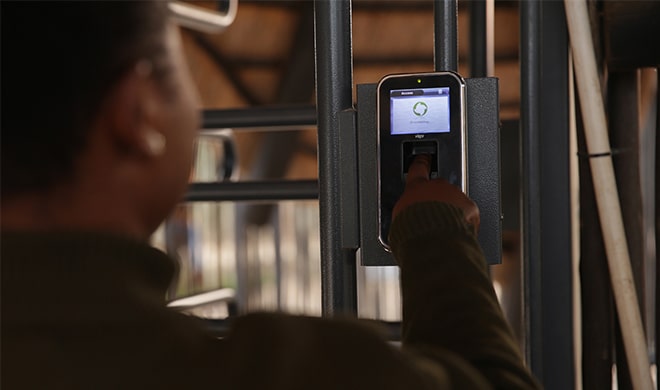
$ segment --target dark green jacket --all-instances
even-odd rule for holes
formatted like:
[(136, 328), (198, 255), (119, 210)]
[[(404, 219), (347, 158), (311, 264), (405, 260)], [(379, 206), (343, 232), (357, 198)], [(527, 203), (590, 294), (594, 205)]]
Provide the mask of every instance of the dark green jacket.
[(403, 347), (399, 349), (387, 344), (371, 326), (349, 320), (329, 320), (272, 314), (253, 314), (237, 319), (228, 337), (222, 340), (214, 339), (197, 321), (165, 309), (165, 294), (175, 268), (171, 259), (156, 249), (124, 238), (94, 233), (55, 232), (31, 233), (3, 232), (1, 243), (1, 389), (289, 389), (463, 389), (480, 388), (525, 389), (539, 387), (524, 366), (511, 333), (503, 317), (487, 274), (483, 257), (459, 210), (437, 202), (412, 206), (398, 217), (392, 227), (391, 244), (402, 269), (403, 319)]

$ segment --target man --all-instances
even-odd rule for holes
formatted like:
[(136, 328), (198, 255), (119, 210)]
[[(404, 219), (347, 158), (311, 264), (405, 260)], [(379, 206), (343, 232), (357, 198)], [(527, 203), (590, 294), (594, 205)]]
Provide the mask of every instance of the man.
[(390, 243), (402, 269), (403, 313), (403, 349), (388, 346), (372, 329), (353, 321), (336, 321), (271, 314), (254, 314), (237, 319), (228, 337), (217, 341), (196, 321), (165, 309), (164, 297), (175, 267), (170, 257), (149, 246), (147, 239), (180, 199), (186, 187), (193, 139), (198, 126), (197, 101), (183, 58), (177, 30), (168, 22), (166, 4), (159, 1), (133, 2), (2, 2), (2, 325), (2, 387), (8, 389), (145, 389), (214, 387), (232, 389), (400, 389), (537, 388), (537, 384), (524, 367), (487, 276), (485, 262), (474, 237), (479, 222), (478, 209), (464, 194), (444, 181), (428, 181), (428, 160), (420, 157), (410, 168), (406, 191), (395, 210)]

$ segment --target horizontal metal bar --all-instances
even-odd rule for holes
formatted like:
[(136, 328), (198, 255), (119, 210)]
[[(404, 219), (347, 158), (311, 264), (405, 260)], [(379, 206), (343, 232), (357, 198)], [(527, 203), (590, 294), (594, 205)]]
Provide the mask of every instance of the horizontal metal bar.
[(243, 128), (260, 128), (285, 127), (287, 128), (299, 126), (315, 126), (317, 122), (316, 106), (311, 105), (299, 105), (295, 106), (281, 106), (255, 107), (235, 109), (211, 110), (204, 110), (202, 129)]
[(192, 183), (189, 188), (184, 200), (188, 202), (209, 201), (246, 201), (259, 202), (293, 200), (313, 200), (318, 199), (318, 180), (303, 180), (289, 181), (283, 180), (281, 181), (259, 181), (237, 182), (199, 183)]

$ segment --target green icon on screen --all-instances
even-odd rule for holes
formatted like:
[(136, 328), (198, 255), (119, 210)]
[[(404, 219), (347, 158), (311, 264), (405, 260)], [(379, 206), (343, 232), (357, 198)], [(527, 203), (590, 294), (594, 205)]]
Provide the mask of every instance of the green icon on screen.
[(413, 113), (417, 116), (421, 117), (425, 115), (428, 111), (428, 107), (426, 103), (422, 101), (421, 101), (414, 103), (413, 109)]

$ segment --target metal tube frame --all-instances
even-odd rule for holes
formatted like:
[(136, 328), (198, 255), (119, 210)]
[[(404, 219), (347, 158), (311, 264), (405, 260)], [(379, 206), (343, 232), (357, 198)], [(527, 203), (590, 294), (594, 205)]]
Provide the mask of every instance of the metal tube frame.
[(470, 77), (485, 77), (492, 76), (494, 69), (494, 39), (493, 35), (494, 19), (494, 0), (470, 0), (470, 55), (469, 59), (470, 63)]
[(541, 307), (532, 303), (541, 303), (541, 275), (540, 260), (541, 256), (540, 216), (540, 174), (540, 142), (539, 138), (540, 116), (540, 100), (538, 96), (540, 92), (540, 11), (540, 2), (535, 0), (527, 0), (520, 3), (520, 19), (521, 39), (520, 43), (521, 79), (521, 159), (522, 197), (521, 224), (523, 236), (522, 245), (523, 252), (524, 316), (525, 320), (526, 356), (528, 363), (535, 375), (539, 378), (543, 377), (542, 365), (541, 318)]
[(224, 129), (229, 128), (233, 129), (248, 128), (276, 128), (285, 127), (288, 131), (291, 127), (304, 126), (315, 126), (317, 123), (317, 117), (316, 108), (311, 105), (293, 105), (291, 106), (272, 106), (217, 110), (204, 110), (202, 116), (202, 131), (213, 129)]
[(570, 201), (568, 84), (568, 38), (563, 3), (527, 0), (521, 2), (520, 22), (521, 30), (521, 82), (522, 196), (523, 262), (524, 270), (524, 310), (526, 326), (526, 357), (533, 372), (547, 388), (570, 389), (575, 387), (573, 336)]
[(487, 7), (486, 0), (470, 0), (470, 55), (469, 59), (470, 63), (470, 77), (484, 77), (488, 76), (487, 43)]
[(436, 71), (458, 71), (458, 34), (457, 30), (458, 18), (458, 9), (456, 0), (434, 0), (434, 62)]
[[(523, 248), (525, 271), (525, 312), (527, 328), (527, 358), (532, 370), (548, 388), (573, 389), (572, 319), (570, 275), (570, 233), (563, 222), (570, 217), (568, 197), (568, 138), (567, 81), (566, 57), (568, 48), (561, 2), (521, 1), (521, 104), (523, 201), (522, 206)], [(315, 22), (317, 106), (316, 114), (319, 138), (319, 173), (318, 190), (321, 228), (322, 306), (324, 315), (357, 312), (355, 251), (341, 248), (340, 189), (339, 112), (352, 108), (351, 0), (315, 0)], [(434, 0), (435, 70), (458, 70), (457, 5), (455, 0)], [(255, 110), (236, 112), (237, 118), (229, 120), (226, 109), (221, 118), (212, 112), (205, 112), (205, 129), (313, 125), (315, 121), (310, 118), (311, 110), (307, 108), (295, 114), (272, 111), (256, 115)], [(241, 183), (230, 183), (223, 192)], [(217, 201), (219, 193), (207, 196)], [(217, 183), (206, 190), (223, 187)], [(541, 145), (549, 146), (544, 154)]]
[(355, 250), (341, 248), (341, 206), (340, 202), (341, 164), (339, 145), (339, 116), (341, 111), (352, 108), (353, 85), (352, 74), (351, 0), (315, 0), (315, 8), (316, 83), (317, 87), (319, 170), (319, 189), (322, 289), (322, 310), (324, 315), (345, 314), (357, 315), (357, 286)]
[(264, 202), (271, 202), (287, 200), (313, 200), (318, 199), (319, 195), (318, 190), (318, 182), (315, 180), (273, 180), (268, 181), (226, 182), (192, 183), (185, 197), (185, 201), (190, 202), (213, 201), (241, 201)]

